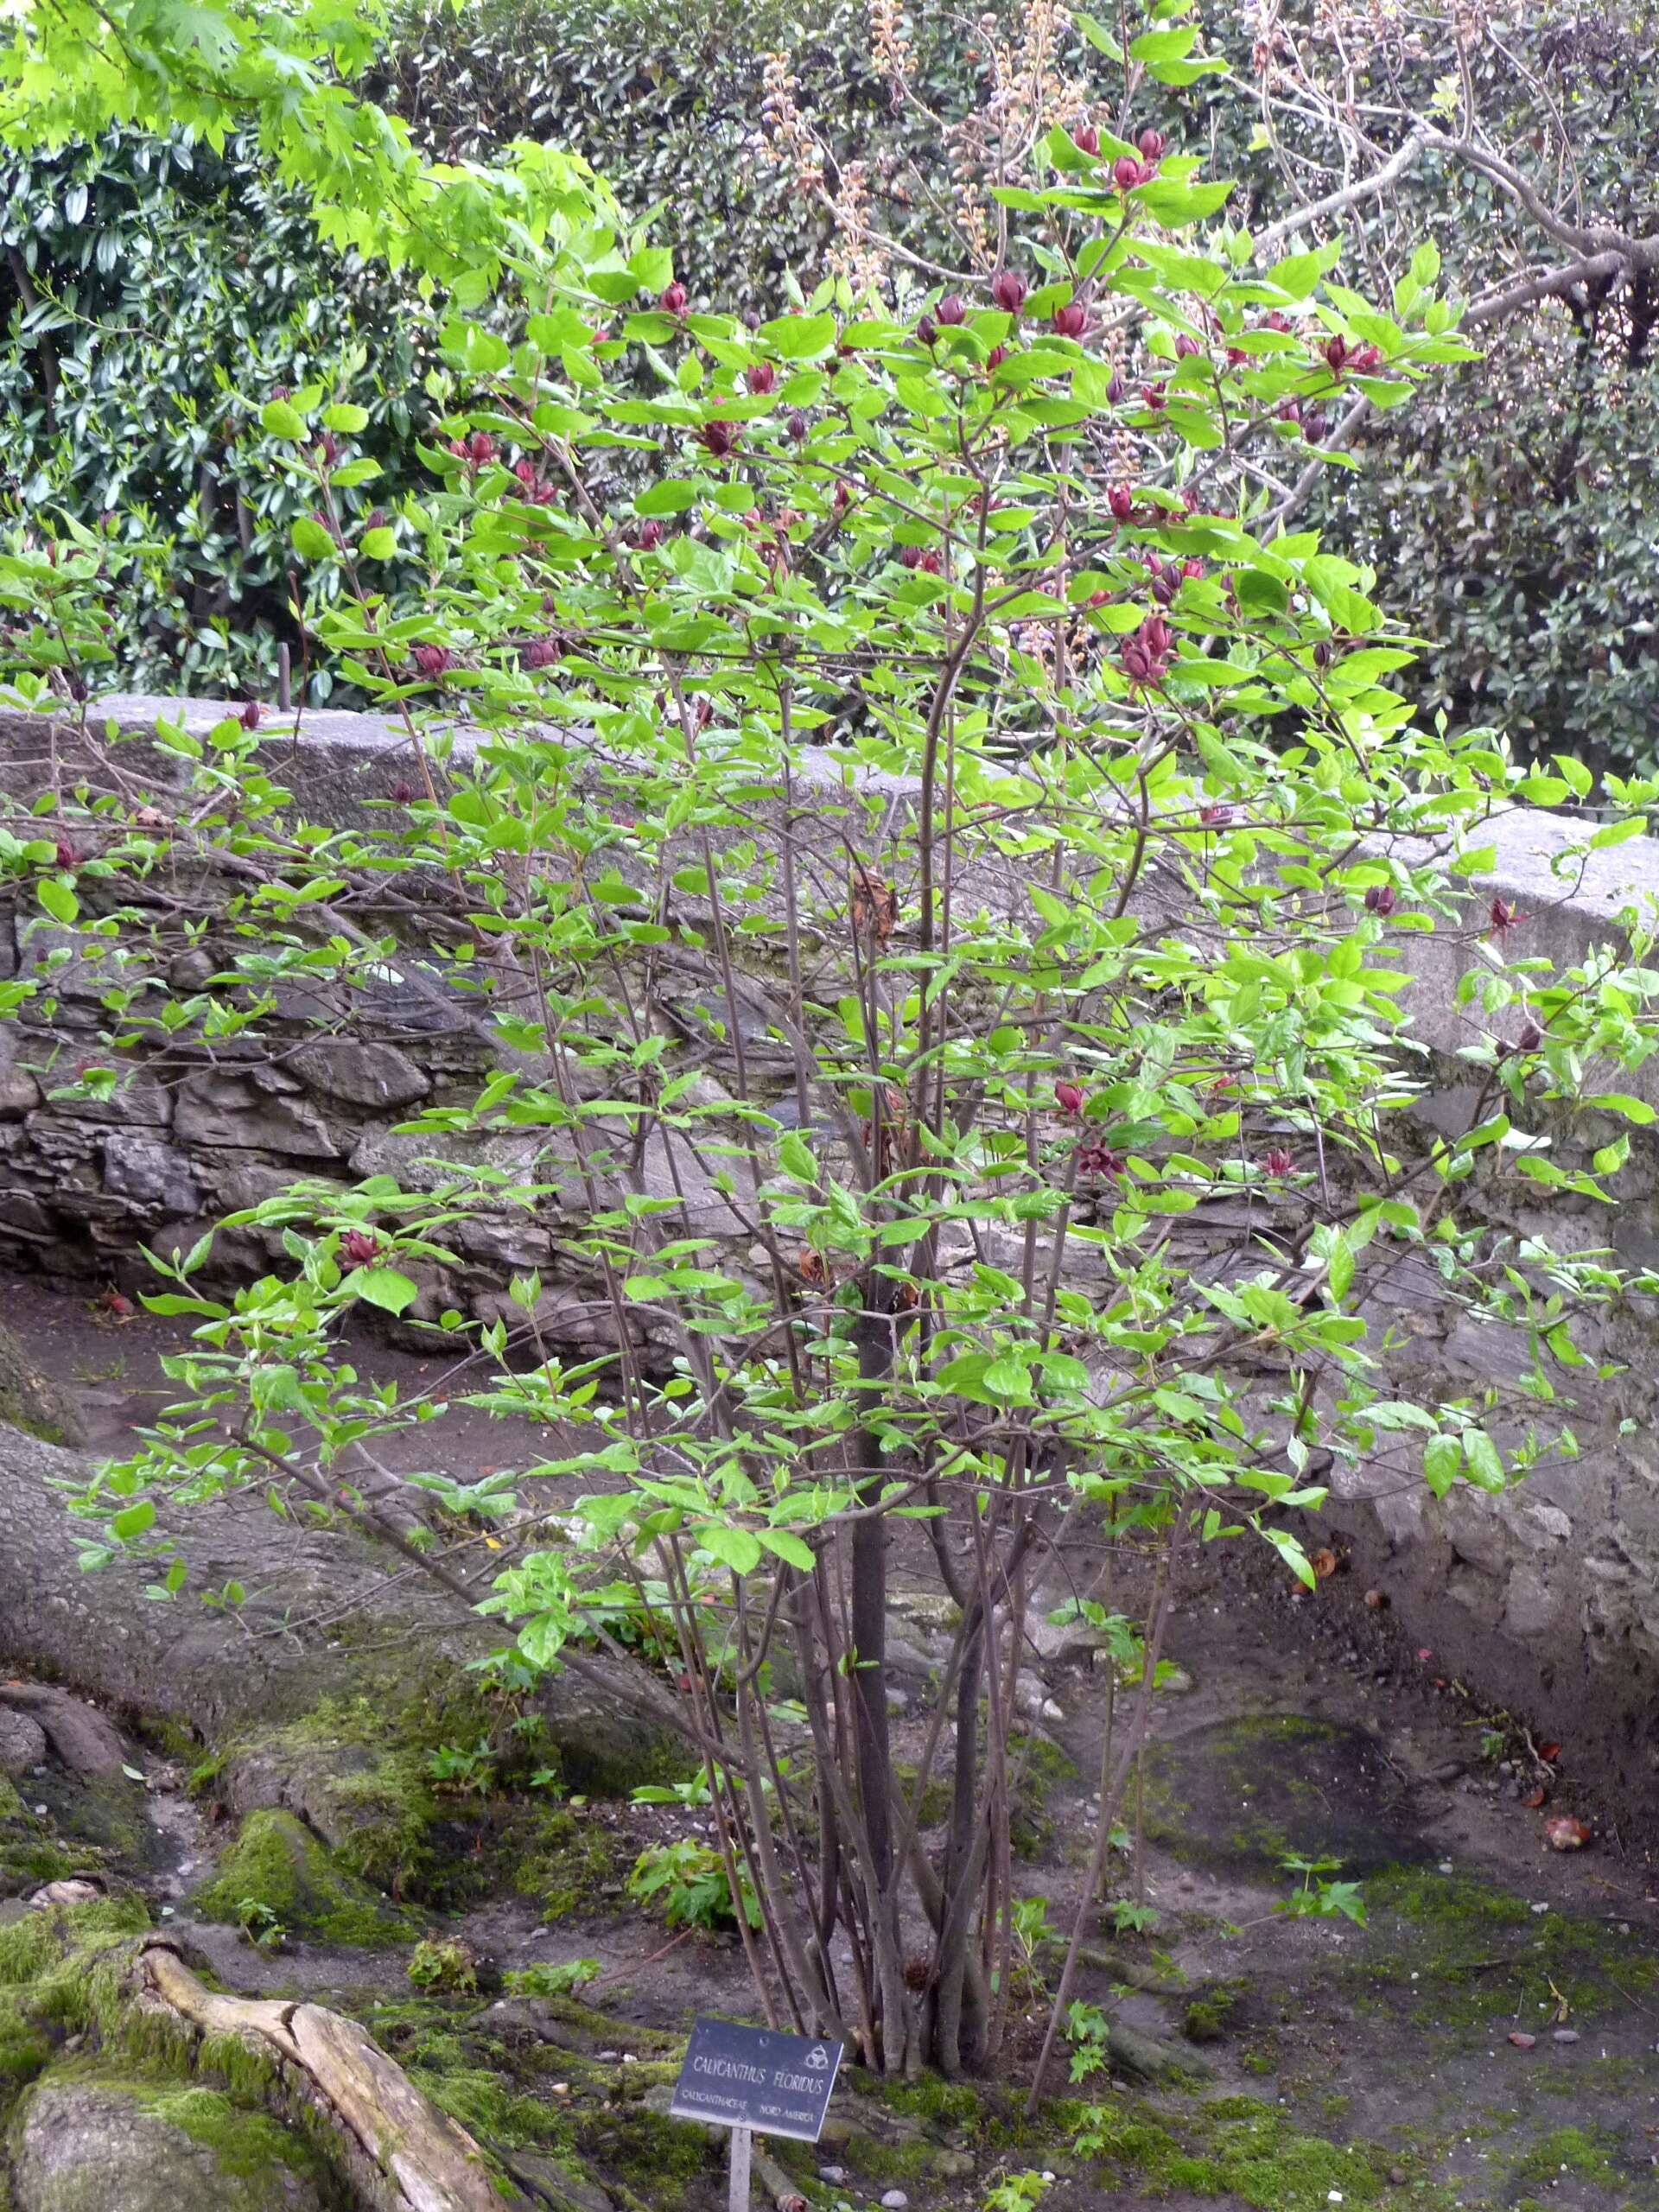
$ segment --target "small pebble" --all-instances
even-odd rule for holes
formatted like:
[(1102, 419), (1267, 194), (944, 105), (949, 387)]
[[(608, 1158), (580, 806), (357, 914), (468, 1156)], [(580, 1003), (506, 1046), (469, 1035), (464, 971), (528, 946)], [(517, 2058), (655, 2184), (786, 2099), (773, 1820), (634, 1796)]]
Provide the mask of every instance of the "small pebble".
[(820, 2167), (818, 2171), (818, 2177), (821, 2181), (832, 2184), (839, 2184), (845, 2181), (846, 2176), (845, 2168), (832, 2164)]
[(1570, 2028), (1560, 2028), (1553, 2032), (1553, 2041), (1561, 2044), (1576, 2044), (1580, 2039), (1580, 2031)]
[(1439, 1863), (1438, 1871), (1443, 1875), (1452, 1875), (1455, 1870), (1453, 1862), (1450, 1860), (1445, 1860)]
[(1406, 2170), (1398, 2166), (1389, 2169), (1388, 2178), (1390, 2185), (1396, 2187), (1404, 2187), (1408, 2183), (1409, 2177)]
[(48, 1805), (42, 1802), (35, 1805), (33, 1809), (36, 1817), (47, 1817), (49, 1809)]
[(1510, 2033), (1507, 2039), (1513, 2046), (1522, 2050), (1530, 2050), (1535, 2047), (1537, 2040), (1534, 2035), (1524, 2031), (1516, 2031)]
[(895, 2189), (884, 2193), (880, 2201), (886, 2212), (907, 2212), (909, 2200), (906, 2192)]

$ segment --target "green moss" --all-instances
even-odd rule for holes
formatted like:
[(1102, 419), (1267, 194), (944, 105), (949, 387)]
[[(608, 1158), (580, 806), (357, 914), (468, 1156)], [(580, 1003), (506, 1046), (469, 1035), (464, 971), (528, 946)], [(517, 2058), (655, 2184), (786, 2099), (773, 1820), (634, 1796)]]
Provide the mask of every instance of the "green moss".
[(268, 1808), (249, 1814), (212, 1878), (194, 1893), (194, 1908), (204, 1918), (241, 1925), (248, 1916), (249, 1906), (260, 1907), (284, 1929), (340, 1945), (375, 1948), (404, 1940), (413, 1932), (410, 1917), (355, 1877), (337, 1866), (324, 1846), (292, 1814)]
[(1564, 2126), (1550, 2132), (1535, 2142), (1511, 2170), (1511, 2183), (1516, 2188), (1531, 2182), (1555, 2187), (1563, 2171), (1612, 2190), (1628, 2179), (1617, 2158), (1618, 2139), (1604, 2129)]
[(144, 2108), (187, 2135), (192, 2141), (211, 2147), (223, 2171), (234, 2177), (256, 2180), (276, 2180), (283, 2171), (315, 2174), (317, 2162), (303, 2139), (263, 2112), (248, 2109), (219, 2090), (198, 2083), (162, 2087), (135, 2082), (131, 2090)]
[(1049, 1796), (1058, 1784), (1077, 1779), (1078, 1769), (1057, 1744), (1044, 1735), (1014, 1731), (1009, 1736), (1008, 1756), (1015, 1780), (1009, 1823), (1010, 1842), (1016, 1853), (1029, 1859), (1040, 1857), (1054, 1837), (1054, 1822), (1047, 1808)]
[(418, 1989), (455, 1994), (476, 1995), (477, 1990), (477, 1958), (468, 1947), (455, 1938), (427, 1939), (416, 1945), (407, 1967), (408, 1979)]
[(550, 1921), (585, 1909), (597, 1910), (604, 1886), (620, 1881), (625, 1870), (616, 1839), (604, 1825), (569, 1808), (540, 1808), (530, 1825), (520, 1857), (512, 1874), (512, 1886), (521, 1894), (537, 1898), (545, 1916)]
[[(952, 1786), (950, 1781), (940, 1775), (937, 1764), (930, 1773), (927, 1784), (922, 1794), (917, 1824), (923, 1831), (942, 1824), (949, 1815), (952, 1796)], [(907, 1804), (914, 1794), (918, 1771), (916, 1764), (895, 1762), (893, 1771), (903, 1789)]]

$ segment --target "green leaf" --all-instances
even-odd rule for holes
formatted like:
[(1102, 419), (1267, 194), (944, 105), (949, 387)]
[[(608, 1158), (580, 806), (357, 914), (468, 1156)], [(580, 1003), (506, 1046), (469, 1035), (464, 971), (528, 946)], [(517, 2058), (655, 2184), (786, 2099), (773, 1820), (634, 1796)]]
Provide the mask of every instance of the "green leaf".
[(738, 1574), (747, 1574), (759, 1565), (763, 1555), (760, 1539), (748, 1530), (711, 1522), (696, 1527), (693, 1532), (701, 1547)]
[(1465, 1432), (1463, 1440), (1465, 1471), (1469, 1480), (1480, 1489), (1491, 1494), (1499, 1494), (1506, 1488), (1507, 1481), (1502, 1459), (1496, 1446), (1484, 1430), (1471, 1429)]
[(260, 417), (262, 427), (269, 435), (296, 442), (304, 440), (308, 435), (308, 427), (304, 419), (289, 401), (273, 400), (263, 406)]
[(785, 316), (763, 323), (757, 335), (760, 342), (785, 359), (797, 360), (817, 358), (831, 351), (839, 334), (834, 315), (822, 315)]
[(340, 401), (331, 405), (324, 410), (323, 420), (328, 429), (342, 435), (354, 435), (365, 429), (370, 420), (368, 410), (359, 404)]
[(293, 523), (290, 533), (292, 542), (297, 552), (307, 561), (322, 560), (334, 555), (338, 550), (334, 538), (327, 529), (310, 517), (301, 517)]
[(35, 887), (37, 897), (41, 906), (55, 919), (67, 925), (75, 923), (79, 912), (79, 903), (75, 890), (60, 877), (51, 876), (40, 879)]
[(365, 557), (374, 560), (386, 560), (394, 557), (397, 550), (397, 538), (395, 531), (391, 527), (378, 526), (366, 531), (362, 538), (360, 549)]
[(111, 1534), (118, 1541), (125, 1542), (146, 1533), (155, 1523), (156, 1513), (154, 1503), (147, 1498), (136, 1503), (114, 1516), (109, 1523)]
[(776, 1556), (804, 1573), (811, 1573), (815, 1565), (815, 1556), (810, 1546), (799, 1536), (789, 1531), (763, 1529), (757, 1532), (760, 1543)]
[(1463, 1448), (1460, 1437), (1437, 1434), (1427, 1440), (1424, 1446), (1423, 1470), (1426, 1481), (1436, 1497), (1443, 1498), (1447, 1495), (1456, 1479), (1462, 1464)]
[(418, 1286), (402, 1272), (388, 1267), (372, 1267), (355, 1269), (346, 1280), (355, 1294), (375, 1306), (396, 1315), (402, 1313), (418, 1296)]

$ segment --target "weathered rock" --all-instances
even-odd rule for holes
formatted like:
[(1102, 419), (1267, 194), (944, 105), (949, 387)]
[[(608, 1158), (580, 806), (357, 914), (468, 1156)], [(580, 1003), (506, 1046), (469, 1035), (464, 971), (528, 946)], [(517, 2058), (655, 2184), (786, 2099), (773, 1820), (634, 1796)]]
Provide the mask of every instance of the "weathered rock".
[(86, 1432), (79, 1411), (70, 1395), (44, 1374), (15, 1335), (0, 1322), (0, 1421), (49, 1442), (73, 1444), (83, 1440)]
[(45, 1732), (29, 1715), (0, 1706), (0, 1773), (14, 1780), (45, 1761), (48, 1745)]
[(383, 1114), (424, 1098), (432, 1086), (428, 1077), (406, 1054), (395, 1046), (383, 1042), (361, 1042), (349, 1037), (334, 1037), (304, 1046), (286, 1063), (308, 1088), (370, 1112)]
[[(79, 1570), (76, 1538), (86, 1528), (67, 1515), (64, 1491), (90, 1480), (92, 1465), (74, 1454), (0, 1426), (0, 1659), (149, 1713), (185, 1720), (214, 1736), (308, 1714), (329, 1696), (377, 1700), (388, 1723), (408, 1709), (429, 1710), (471, 1688), (473, 1665), (502, 1643), (502, 1628), (427, 1578), (408, 1576), (407, 1563), (350, 1524), (304, 1528), (275, 1522), (262, 1496), (247, 1493), (163, 1515), (160, 1523), (214, 1586), (236, 1579), (251, 1592), (239, 1619), (188, 1600), (158, 1606), (144, 1595), (152, 1571), (147, 1560), (119, 1561), (95, 1574)], [(572, 1787), (603, 1795), (683, 1767), (668, 1707), (643, 1668), (574, 1651), (563, 1674), (545, 1679), (536, 1694), (549, 1750), (558, 1754)], [(281, 1529), (281, 1572), (273, 1572), (273, 1536)], [(50, 1732), (57, 1723), (44, 1711), (31, 1713)]]
[(195, 1212), (200, 1205), (200, 1193), (189, 1160), (184, 1154), (156, 1138), (124, 1131), (111, 1131), (104, 1137), (100, 1146), (105, 1187), (118, 1195), (128, 1197), (164, 1216), (187, 1216)]
[(56, 2082), (48, 2076), (29, 2093), (16, 2125), (11, 2197), (16, 2212), (320, 2212), (321, 2200), (306, 2170), (309, 2163), (302, 2144), (268, 2119), (236, 2112), (226, 2097), (202, 2087), (165, 2090), (114, 2075)]
[(174, 1119), (175, 1136), (183, 1144), (269, 1151), (293, 1160), (337, 1157), (337, 1147), (319, 1112), (302, 1097), (270, 1094), (247, 1077), (216, 1071), (191, 1076), (180, 1089)]

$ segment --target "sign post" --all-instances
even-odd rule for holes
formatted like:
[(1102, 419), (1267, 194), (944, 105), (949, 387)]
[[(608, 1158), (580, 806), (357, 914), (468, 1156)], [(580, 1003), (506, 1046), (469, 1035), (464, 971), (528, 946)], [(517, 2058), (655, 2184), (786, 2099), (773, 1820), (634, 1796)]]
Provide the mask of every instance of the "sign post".
[(817, 2142), (844, 2048), (842, 2043), (757, 2029), (700, 2016), (696, 2019), (671, 2106), (671, 2116), (730, 2129), (730, 2212), (749, 2212), (752, 2135), (756, 2132)]

